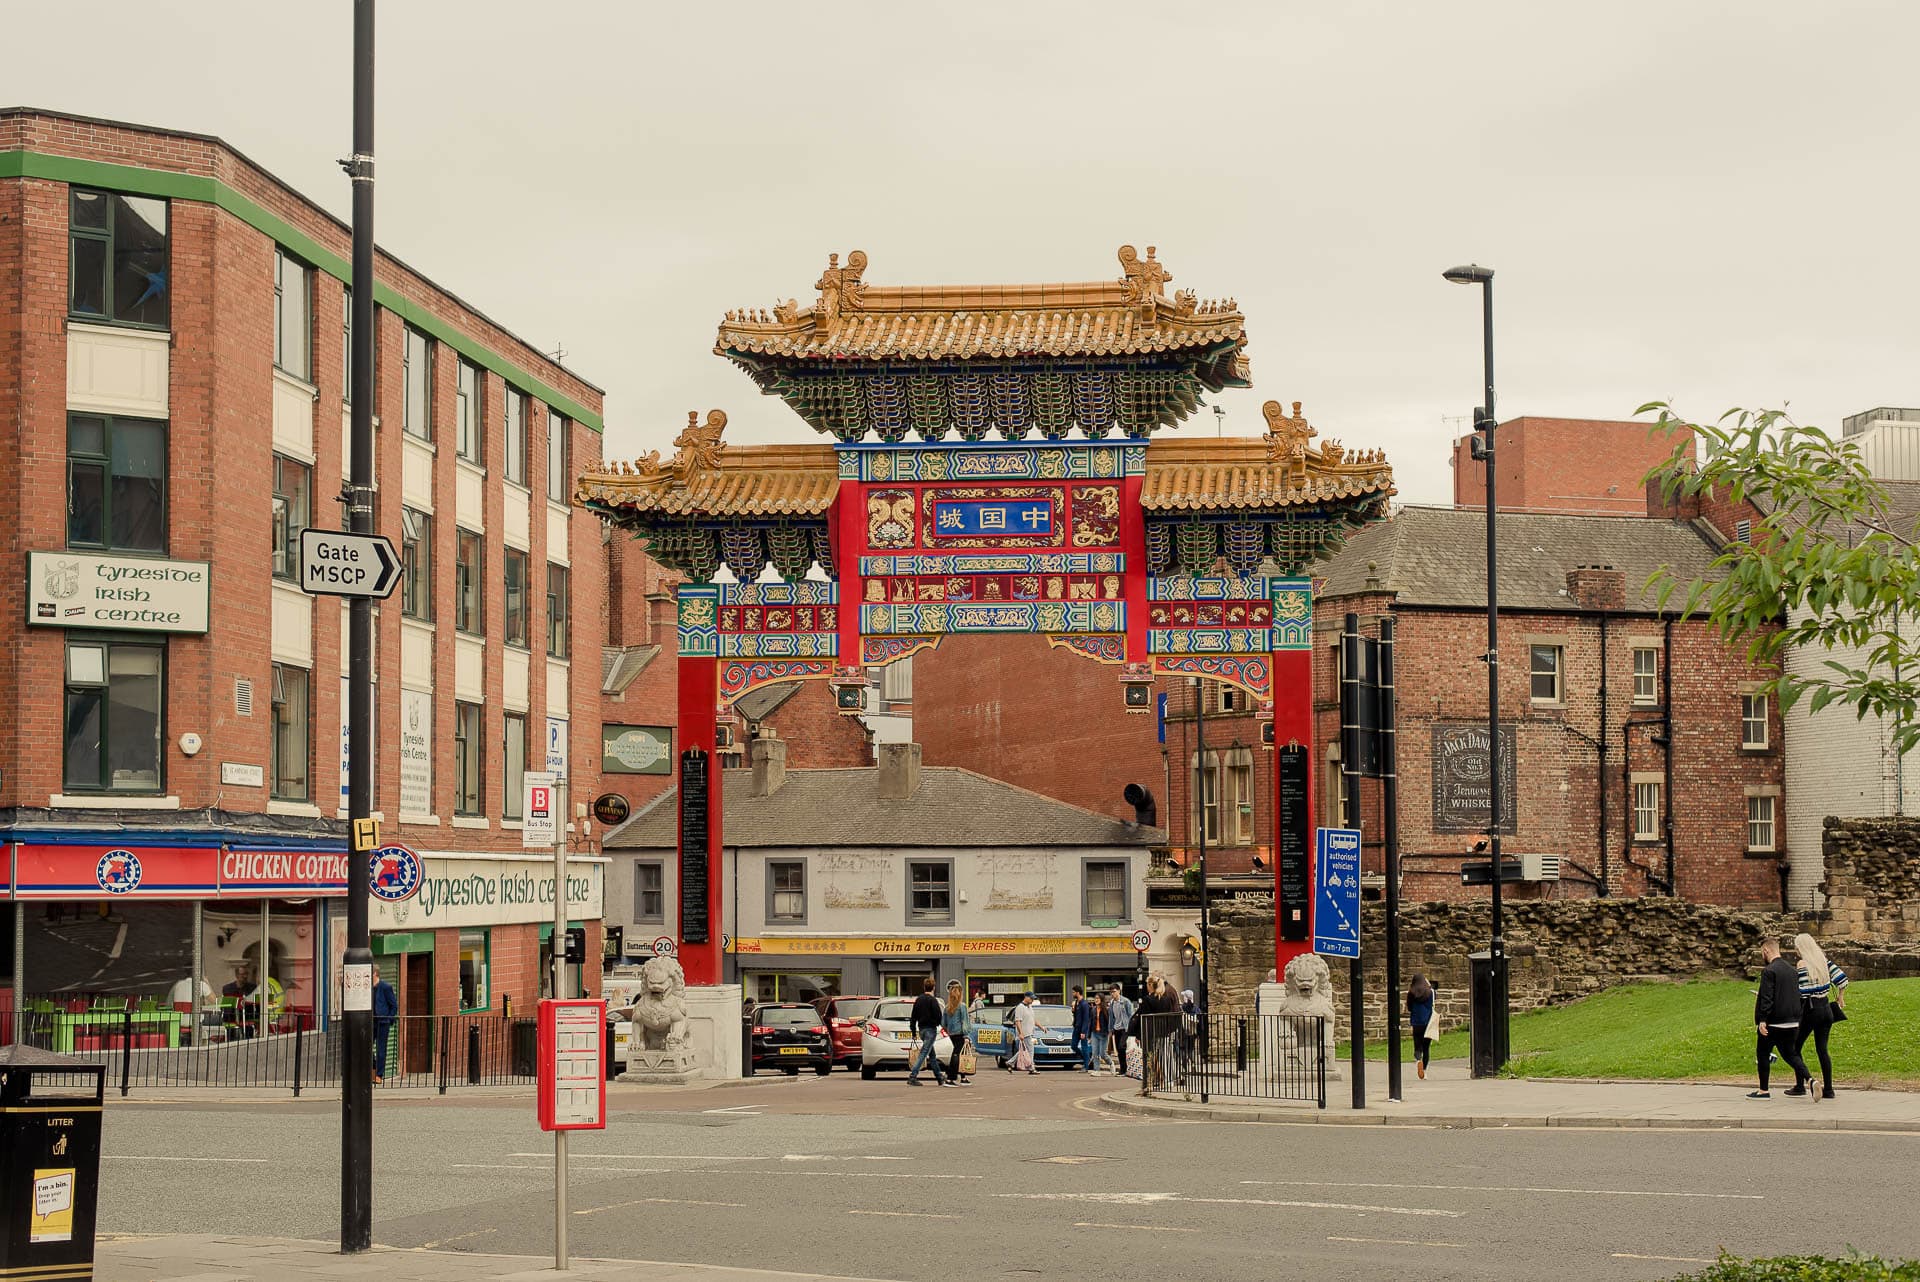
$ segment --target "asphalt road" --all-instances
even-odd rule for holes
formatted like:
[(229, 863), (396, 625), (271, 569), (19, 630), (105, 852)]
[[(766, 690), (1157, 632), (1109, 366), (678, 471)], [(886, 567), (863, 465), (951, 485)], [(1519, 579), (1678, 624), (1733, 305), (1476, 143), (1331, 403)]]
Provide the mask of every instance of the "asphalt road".
[[(623, 1093), (606, 1132), (575, 1134), (570, 1229), (576, 1255), (650, 1258), (891, 1279), (1178, 1277), (1185, 1282), (1283, 1277), (1323, 1279), (1655, 1279), (1698, 1267), (1723, 1245), (1747, 1255), (1845, 1249), (1920, 1257), (1920, 1232), (1907, 1195), (1920, 1135), (1819, 1132), (1383, 1128), (1194, 1123), (1107, 1117), (1084, 1106), (1108, 1082), (1067, 1075), (1017, 1079), (989, 1072), (970, 1090), (919, 1088), (847, 1075), (695, 1092)], [(338, 1105), (280, 1101), (240, 1106), (192, 1100), (114, 1105), (107, 1115), (101, 1230), (111, 1232), (206, 1232), (337, 1239)], [(552, 1250), (551, 1139), (535, 1127), (529, 1098), (383, 1099), (377, 1112), (376, 1237), (382, 1244), (539, 1255)]]

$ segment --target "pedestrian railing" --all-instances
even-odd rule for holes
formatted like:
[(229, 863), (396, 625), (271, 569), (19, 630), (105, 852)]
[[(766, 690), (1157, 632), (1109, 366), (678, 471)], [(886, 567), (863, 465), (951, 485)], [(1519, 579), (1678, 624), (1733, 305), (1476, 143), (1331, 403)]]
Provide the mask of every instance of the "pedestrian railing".
[[(191, 1013), (135, 1008), (78, 1012), (36, 1000), (0, 1019), (0, 1039), (70, 1055), (106, 1069), (108, 1087), (125, 1096), (134, 1088), (290, 1089), (297, 1097), (304, 1089), (341, 1086), (344, 1075), (344, 1026), (339, 1019), (323, 1029), (312, 1012), (291, 1011), (256, 1022), (228, 1022), (215, 1010), (196, 1026)], [(374, 1021), (375, 1088), (432, 1087), (442, 1092), (462, 1086), (533, 1084), (537, 1077), (537, 1021), (486, 1012), (467, 1015), (409, 1016)]]
[(1310, 1102), (1326, 1108), (1327, 1022), (1323, 1017), (1216, 1013), (1205, 1016), (1162, 1014), (1138, 1016), (1132, 1026), (1142, 1048), (1141, 1094), (1147, 1096), (1210, 1099), (1215, 1096)]

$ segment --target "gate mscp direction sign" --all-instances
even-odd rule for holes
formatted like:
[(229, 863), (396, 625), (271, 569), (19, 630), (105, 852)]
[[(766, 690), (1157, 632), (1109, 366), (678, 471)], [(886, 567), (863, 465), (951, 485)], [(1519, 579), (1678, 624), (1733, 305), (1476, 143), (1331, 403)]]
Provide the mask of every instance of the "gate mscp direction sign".
[(383, 536), (308, 528), (301, 532), (300, 547), (299, 585), (306, 593), (383, 599), (391, 595), (400, 577), (401, 566), (390, 541)]
[(1361, 833), (1357, 830), (1323, 828), (1316, 829), (1315, 873), (1316, 888), (1313, 917), (1313, 951), (1318, 954), (1354, 958), (1359, 957)]

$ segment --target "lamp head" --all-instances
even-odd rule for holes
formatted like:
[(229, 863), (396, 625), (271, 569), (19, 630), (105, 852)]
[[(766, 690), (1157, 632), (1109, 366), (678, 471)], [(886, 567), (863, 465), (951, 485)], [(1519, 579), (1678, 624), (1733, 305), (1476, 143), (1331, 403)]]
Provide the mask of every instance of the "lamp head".
[(1493, 269), (1474, 265), (1452, 267), (1443, 273), (1444, 278), (1452, 283), (1463, 284), (1483, 284), (1491, 281), (1494, 274)]

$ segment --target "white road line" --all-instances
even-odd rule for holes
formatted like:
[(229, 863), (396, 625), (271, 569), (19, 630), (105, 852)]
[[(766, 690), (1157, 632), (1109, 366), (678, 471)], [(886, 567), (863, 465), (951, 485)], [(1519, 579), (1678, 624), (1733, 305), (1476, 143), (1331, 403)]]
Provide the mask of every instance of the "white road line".
[[(449, 1169), (503, 1170), (520, 1170), (546, 1172), (551, 1171), (551, 1162), (546, 1165), (516, 1164), (480, 1164), (462, 1163), (450, 1164)], [(599, 1173), (663, 1174), (669, 1173), (684, 1174), (684, 1171), (676, 1171), (669, 1168), (635, 1168), (595, 1166), (581, 1169), (586, 1172)]]
[(736, 1177), (743, 1178), (774, 1176), (797, 1176), (813, 1178), (831, 1177), (835, 1178), (902, 1179), (935, 1180), (981, 1180), (987, 1178), (982, 1175), (921, 1173), (872, 1172), (837, 1170), (823, 1170), (819, 1171), (795, 1170), (746, 1171), (735, 1171)]
[(1626, 1253), (1613, 1253), (1611, 1258), (1664, 1262), (1715, 1263), (1714, 1259), (1699, 1257), (1681, 1257), (1661, 1255), (1649, 1255)]
[(744, 1208), (745, 1204), (727, 1202), (655, 1197), (637, 1199), (591, 1208), (580, 1209), (571, 1213), (577, 1216), (586, 1216), (610, 1210), (621, 1209), (641, 1205), (665, 1204), (716, 1207)]
[(1318, 1209), (1381, 1213), (1440, 1218), (1463, 1218), (1467, 1212), (1430, 1208), (1415, 1208), (1378, 1205), (1292, 1200), (1205, 1198), (1163, 1193), (1001, 1193), (995, 1197), (1032, 1200), (1076, 1201), (1110, 1204), (1163, 1204), (1167, 1203), (1219, 1205), (1237, 1205), (1300, 1209)]
[(1400, 1183), (1340, 1182), (1304, 1180), (1241, 1180), (1241, 1185), (1389, 1189), (1424, 1191), (1462, 1191), (1636, 1197), (1658, 1197), (1729, 1200), (1765, 1200), (1765, 1195), (1677, 1191), (1598, 1189), (1511, 1186), (1474, 1186)]
[(1072, 1226), (1077, 1227), (1100, 1229), (1126, 1229), (1146, 1231), (1189, 1233), (1199, 1232), (1199, 1229), (1165, 1225), (1112, 1223), (1102, 1222), (1074, 1222)]
[(907, 1218), (926, 1218), (948, 1220), (960, 1219), (960, 1216), (951, 1214), (923, 1213), (879, 1210), (865, 1210), (853, 1209), (846, 1212), (851, 1215), (858, 1215)]
[(123, 1155), (103, 1154), (105, 1160), (168, 1162), (191, 1162), (237, 1164), (267, 1164), (271, 1159), (257, 1158), (222, 1157)]
[[(686, 1155), (654, 1154), (621, 1154), (574, 1152), (569, 1156), (576, 1160), (589, 1158), (601, 1160), (655, 1160), (737, 1162), (768, 1160), (775, 1160), (771, 1157), (751, 1156)], [(552, 1160), (552, 1152), (514, 1152), (505, 1156), (517, 1158), (532, 1158)]]
[(740, 1114), (757, 1116), (768, 1105), (758, 1105), (747, 1104), (738, 1106), (702, 1110), (703, 1115), (724, 1114)]
[(1326, 1239), (1330, 1242), (1384, 1244), (1461, 1249), (1466, 1249), (1466, 1245), (1436, 1241), (1389, 1239), (1366, 1237), (1330, 1236)]
[(480, 1236), (497, 1232), (496, 1228), (490, 1227), (457, 1235), (425, 1244), (419, 1250), (435, 1250), (453, 1243)]

